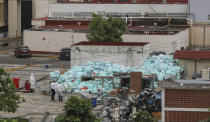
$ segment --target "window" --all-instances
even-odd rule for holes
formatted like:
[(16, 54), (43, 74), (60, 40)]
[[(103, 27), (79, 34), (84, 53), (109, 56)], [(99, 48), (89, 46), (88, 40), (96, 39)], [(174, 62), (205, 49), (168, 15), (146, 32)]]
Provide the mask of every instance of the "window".
[(208, 20), (210, 20), (210, 15), (208, 15)]

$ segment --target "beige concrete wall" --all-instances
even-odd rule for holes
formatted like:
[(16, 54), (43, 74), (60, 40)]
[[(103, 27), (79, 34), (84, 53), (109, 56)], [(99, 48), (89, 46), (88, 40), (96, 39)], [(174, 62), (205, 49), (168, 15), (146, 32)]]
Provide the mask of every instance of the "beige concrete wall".
[[(86, 62), (91, 61), (110, 62), (119, 64), (130, 67), (141, 67), (142, 62), (143, 58), (143, 53), (137, 53), (137, 51), (129, 51), (129, 49), (134, 50), (142, 51), (142, 46), (97, 46), (91, 45), (93, 46), (87, 45), (85, 46), (74, 46), (70, 49), (72, 49), (71, 54), (71, 67), (74, 66), (80, 65)], [(75, 50), (78, 48), (80, 50), (76, 53), (75, 54)]]
[(33, 13), (32, 11), (33, 16), (31, 17), (36, 18), (46, 17), (48, 14), (48, 3), (49, 5), (48, 0), (32, 0), (32, 7)]
[[(192, 28), (192, 41), (193, 45), (198, 46), (208, 46), (206, 47), (210, 46), (210, 26), (206, 25), (194, 25)], [(204, 33), (205, 30), (205, 35)]]
[(32, 19), (31, 24), (33, 27), (37, 27), (44, 26), (45, 25), (45, 21), (41, 20), (33, 20)]
[[(82, 41), (88, 41), (86, 37), (86, 33), (78, 33), (66, 32), (46, 31), (37, 31), (25, 30), (24, 33), (24, 44), (28, 45), (32, 50), (39, 51), (50, 51), (54, 52), (59, 51), (62, 47), (71, 45), (74, 43)], [(189, 38), (188, 33), (189, 35), (189, 31), (187, 28), (187, 30), (177, 33), (179, 34), (171, 35), (149, 35), (129, 34), (124, 34), (122, 37), (125, 42), (150, 42), (148, 43), (150, 44), (145, 47), (146, 55), (154, 51), (163, 51), (169, 54), (170, 53), (180, 49), (182, 47), (187, 47), (189, 44)], [(42, 40), (42, 38), (45, 38), (45, 41)]]
[(3, 9), (4, 5), (4, 1), (2, 0), (0, 0), (0, 27), (5, 25), (4, 22), (4, 16), (3, 18), (4, 14), (4, 7)]
[(7, 21), (6, 16), (7, 18), (6, 13), (7, 15), (6, 7), (7, 9), (6, 5), (5, 0), (0, 0), (0, 27), (5, 26), (6, 26), (6, 19)]
[(150, 43), (147, 47), (147, 52), (150, 53), (153, 51), (162, 51), (168, 53), (168, 54), (174, 52), (176, 50), (180, 50), (181, 47), (185, 47), (186, 48), (189, 44), (189, 29), (187, 29), (185, 30), (180, 32), (174, 35), (144, 35), (132, 34), (132, 36), (129, 35), (131, 34), (125, 34), (122, 36), (124, 41), (144, 42), (148, 42)]
[(81, 36), (81, 33), (62, 32), (50, 31), (32, 31), (24, 30), (24, 45), (30, 46), (29, 47), (30, 49), (34, 51), (40, 51), (55, 52), (59, 52), (61, 48), (66, 47), (70, 47), (73, 43), (86, 40), (86, 38), (83, 33)]
[(32, 18), (35, 19), (33, 18), (38, 18), (47, 17), (48, 16), (49, 8), (48, 10), (48, 6), (50, 3), (54, 3), (57, 1), (55, 0), (32, 0), (32, 12), (33, 10), (32, 15), (33, 13)]
[(8, 0), (8, 36), (11, 38), (17, 37), (21, 36), (21, 0)]
[[(195, 61), (193, 60), (180, 59), (179, 62), (179, 66), (184, 66), (185, 64), (187, 73), (187, 78), (190, 79), (195, 72)], [(196, 67), (197, 69), (197, 73), (201, 73), (204, 68), (209, 67), (210, 67), (210, 60), (197, 60), (196, 63), (197, 63)]]

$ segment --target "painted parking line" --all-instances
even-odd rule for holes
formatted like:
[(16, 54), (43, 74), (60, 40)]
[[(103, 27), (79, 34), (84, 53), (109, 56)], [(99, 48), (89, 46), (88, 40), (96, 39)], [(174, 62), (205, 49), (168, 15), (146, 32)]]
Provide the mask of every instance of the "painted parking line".
[(12, 71), (16, 71), (24, 69), (28, 67), (29, 66), (25, 65), (20, 67), (14, 68), (5, 68), (3, 69), (7, 72)]

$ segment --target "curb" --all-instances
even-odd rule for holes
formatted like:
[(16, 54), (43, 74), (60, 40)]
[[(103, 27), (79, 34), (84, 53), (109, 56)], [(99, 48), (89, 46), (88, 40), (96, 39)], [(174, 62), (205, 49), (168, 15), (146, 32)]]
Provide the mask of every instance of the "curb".
[(11, 52), (5, 51), (0, 51), (0, 54), (13, 54)]
[(51, 56), (39, 55), (33, 55), (32, 53), (32, 57), (38, 57), (49, 58), (53, 58), (58, 59), (60, 57), (58, 56)]
[[(43, 55), (35, 55), (37, 54), (33, 55), (33, 53), (31, 57), (37, 57), (50, 58), (59, 59), (59, 56), (55, 56)], [(14, 52), (8, 51), (0, 51), (0, 55), (1, 54), (14, 55)]]
[(4, 69), (6, 72), (11, 71), (16, 71), (24, 69), (28, 67), (27, 65), (24, 66), (16, 68), (4, 68)]

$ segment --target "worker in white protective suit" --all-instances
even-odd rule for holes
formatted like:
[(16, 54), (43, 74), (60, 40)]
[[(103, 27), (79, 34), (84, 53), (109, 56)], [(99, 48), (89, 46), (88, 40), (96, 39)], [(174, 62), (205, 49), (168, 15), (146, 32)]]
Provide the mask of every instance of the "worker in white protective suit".
[(31, 93), (34, 93), (35, 86), (36, 82), (34, 76), (34, 75), (35, 74), (31, 73), (29, 81), (30, 85), (30, 89)]
[(63, 85), (64, 84), (58, 83), (58, 85), (56, 87), (56, 92), (58, 93), (58, 97), (59, 101), (63, 101), (62, 100), (64, 93), (65, 89)]

